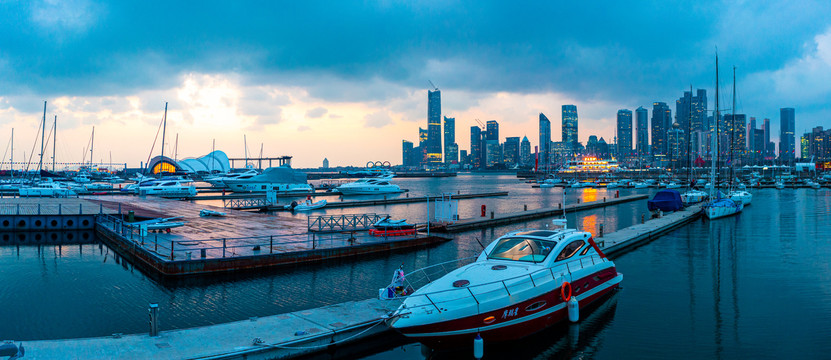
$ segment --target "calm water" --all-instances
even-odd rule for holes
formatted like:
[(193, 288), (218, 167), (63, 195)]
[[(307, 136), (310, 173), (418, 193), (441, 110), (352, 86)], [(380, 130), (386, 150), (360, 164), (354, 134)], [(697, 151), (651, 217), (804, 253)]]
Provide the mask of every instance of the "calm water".
[[(695, 222), (615, 259), (624, 276), (623, 289), (577, 327), (559, 327), (507, 349), (488, 348), (490, 357), (543, 358), (694, 358), (779, 357), (784, 356), (825, 357), (831, 349), (831, 289), (829, 259), (831, 247), (828, 225), (831, 221), (831, 190), (754, 190), (754, 202), (740, 216), (711, 222)], [(22, 340), (82, 337), (147, 331), (147, 303), (160, 303), (162, 329), (183, 328), (276, 314), (345, 301), (372, 298), (389, 280), (391, 270), (403, 263), (407, 270), (475, 254), (481, 249), (476, 239), (486, 244), (509, 230), (545, 226), (551, 219), (456, 234), (453, 241), (429, 248), (374, 256), (367, 258), (208, 279), (191, 279), (161, 284), (153, 281), (101, 244), (45, 245), (0, 245), (0, 338)], [(526, 203), (529, 209), (556, 205), (563, 200), (559, 189), (534, 189), (511, 176), (467, 176), (445, 179), (397, 179), (414, 197), (446, 191), (459, 192), (510, 191), (510, 196), (460, 201), (460, 217), (478, 216), (481, 203), (497, 212), (520, 211)], [(570, 225), (593, 231), (603, 223), (607, 232), (636, 223), (645, 212), (645, 200), (568, 215)], [(425, 203), (372, 208), (333, 209), (329, 214), (375, 212), (421, 221), (427, 217)], [(417, 344), (382, 351), (371, 358), (421, 359)], [(578, 196), (586, 201), (612, 196), (611, 190), (570, 190), (566, 195), (570, 204)], [(461, 354), (437, 354), (437, 358), (456, 358)], [(620, 190), (623, 195), (647, 190)]]

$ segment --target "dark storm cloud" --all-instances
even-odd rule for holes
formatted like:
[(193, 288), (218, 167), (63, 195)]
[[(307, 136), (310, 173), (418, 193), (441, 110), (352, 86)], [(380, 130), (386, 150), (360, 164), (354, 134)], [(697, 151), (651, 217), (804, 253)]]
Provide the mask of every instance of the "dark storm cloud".
[(723, 58), (742, 67), (746, 74), (777, 69), (800, 54), (815, 35), (827, 29), (828, 2), (700, 2), (644, 1), (635, 3), (604, 1), (539, 2), (455, 2), (451, 1), (397, 2), (300, 1), (296, 2), (103, 2), (77, 1), (1, 2), (0, 43), (0, 96), (19, 94), (90, 96), (126, 95), (142, 91), (178, 86), (183, 74), (225, 72), (238, 73), (246, 85), (283, 84), (305, 87), (311, 96), (330, 101), (375, 101), (406, 96), (401, 87), (392, 87), (388, 84), (427, 88), (428, 78), (443, 88), (480, 92), (505, 91), (524, 93), (555, 91), (588, 100), (599, 98), (633, 104), (674, 100), (686, 86), (712, 87), (712, 54), (717, 46)]

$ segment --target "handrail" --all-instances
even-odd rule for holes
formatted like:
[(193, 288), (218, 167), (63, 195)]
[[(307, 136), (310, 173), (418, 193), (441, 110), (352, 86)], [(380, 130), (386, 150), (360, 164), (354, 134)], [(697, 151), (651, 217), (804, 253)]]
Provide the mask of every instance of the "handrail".
[[(397, 296), (397, 298), (404, 299), (422, 296), (427, 297), (433, 307), (439, 310), (438, 306), (442, 301), (436, 302), (428, 296), (436, 297), (434, 295), (467, 290), (466, 292), (472, 297), (478, 305), (479, 301), (474, 295), (472, 289), (479, 288), (500, 283), (503, 285), (502, 287), (509, 296), (512, 296), (510, 288), (520, 283), (514, 281), (528, 277), (533, 288), (543, 285), (537, 285), (534, 280), (534, 276), (541, 273), (548, 272), (552, 280), (556, 280), (560, 277), (554, 274), (554, 268), (560, 268), (570, 275), (577, 271), (587, 267), (582, 262), (583, 259), (591, 259), (592, 265), (609, 261), (600, 257), (599, 255), (595, 254), (583, 257), (578, 259), (574, 259), (562, 264), (557, 264), (553, 267), (549, 267), (535, 271), (531, 273), (494, 281), (461, 288), (440, 290), (427, 293), (403, 296)], [(407, 307), (412, 310), (415, 307), (420, 307), (429, 306), (425, 304)], [(580, 264), (581, 267), (572, 269), (572, 265)], [(511, 287), (507, 284), (514, 282)], [(457, 299), (447, 301), (456, 301)], [(416, 271), (423, 271), (421, 269)]]

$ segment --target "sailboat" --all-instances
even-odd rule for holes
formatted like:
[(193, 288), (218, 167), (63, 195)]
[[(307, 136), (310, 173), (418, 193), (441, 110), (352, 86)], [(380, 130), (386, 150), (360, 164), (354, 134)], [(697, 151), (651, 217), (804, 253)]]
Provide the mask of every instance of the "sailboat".
[[(727, 197), (736, 202), (741, 202), (743, 206), (749, 205), (752, 200), (752, 194), (745, 189), (744, 184), (738, 183), (739, 187), (734, 187), (733, 165), (735, 161), (731, 161), (730, 190)], [(733, 137), (735, 132), (736, 104), (736, 91), (735, 66), (733, 68), (733, 92), (732, 121), (733, 123), (731, 127), (731, 160), (735, 160), (733, 158), (735, 153), (733, 147), (734, 142)]]
[[(692, 152), (691, 141), (688, 141), (688, 165), (687, 169), (688, 177), (687, 181), (689, 185), (689, 189), (681, 195), (682, 202), (686, 204), (693, 204), (701, 202), (707, 199), (707, 193), (697, 189), (695, 189), (691, 174), (693, 169)], [(688, 121), (688, 134), (691, 133), (692, 113), (692, 101), (689, 102)], [(693, 89), (691, 85), (690, 90), (691, 97)], [(667, 188), (675, 188), (669, 186)]]
[[(711, 220), (736, 214), (742, 211), (744, 205), (729, 198), (724, 198), (714, 185), (710, 190), (710, 201), (703, 206), (704, 213), (707, 218)], [(719, 93), (718, 70), (718, 58), (716, 55), (716, 98), (714, 114), (714, 135), (712, 138), (712, 145), (713, 153), (711, 156), (711, 165), (710, 184), (716, 184), (715, 174), (717, 164), (716, 157), (719, 152), (718, 145), (718, 133), (719, 109)]]

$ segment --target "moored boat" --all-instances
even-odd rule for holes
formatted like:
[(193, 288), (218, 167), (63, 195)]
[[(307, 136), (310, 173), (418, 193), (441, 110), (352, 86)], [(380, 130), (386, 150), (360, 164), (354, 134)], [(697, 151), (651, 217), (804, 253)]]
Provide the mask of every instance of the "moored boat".
[(370, 234), (376, 236), (401, 236), (414, 235), (416, 232), (415, 225), (407, 223), (406, 219), (392, 220), (391, 220), (389, 216), (374, 223), (369, 231)]
[(594, 242), (590, 233), (563, 227), (553, 230), (514, 231), (505, 235), (488, 245), (475, 261), (425, 285), (406, 297), (403, 303), (390, 317), (388, 325), (402, 334), (436, 349), (471, 344), (475, 337), (481, 336), (485, 343), (514, 340), (530, 335), (562, 321), (567, 317), (567, 303), (574, 302), (579, 310), (603, 297), (617, 287), (622, 279), (613, 262), (607, 259)]

